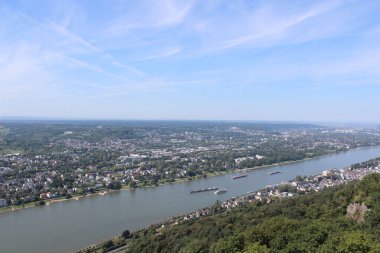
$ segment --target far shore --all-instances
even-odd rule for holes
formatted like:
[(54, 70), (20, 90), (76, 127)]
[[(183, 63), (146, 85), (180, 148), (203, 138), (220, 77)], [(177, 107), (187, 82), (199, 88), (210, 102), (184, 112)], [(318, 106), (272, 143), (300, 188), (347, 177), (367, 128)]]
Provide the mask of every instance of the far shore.
[[(123, 185), (121, 189), (119, 190), (103, 189), (98, 192), (90, 193), (83, 195), (73, 195), (72, 198), (67, 199), (63, 197), (52, 199), (45, 199), (46, 206), (49, 206), (51, 204), (71, 200), (79, 200), (84, 197), (91, 196), (105, 195), (112, 192), (118, 192), (124, 190), (132, 190), (148, 188), (153, 188), (170, 184), (175, 184), (188, 181), (199, 180), (203, 178), (201, 177), (199, 178), (190, 178), (176, 179), (174, 182), (160, 183), (157, 185), (149, 185), (133, 188), (128, 187), (127, 185)], [(210, 177), (221, 176), (227, 174), (239, 173), (243, 171), (251, 171), (263, 168), (278, 166), (301, 162), (309, 160), (317, 159), (328, 156), (334, 155), (356, 149), (373, 147), (375, 146), (367, 146), (363, 147), (359, 147), (338, 152), (319, 156), (311, 157), (304, 158), (299, 160), (294, 160), (281, 162), (249, 168), (237, 169), (218, 172), (205, 173), (206, 177)], [(9, 206), (4, 208), (0, 208), (0, 214), (3, 213), (20, 210), (27, 208), (34, 207), (44, 207), (44, 205), (36, 205), (40, 201), (36, 201), (21, 205), (17, 205)]]

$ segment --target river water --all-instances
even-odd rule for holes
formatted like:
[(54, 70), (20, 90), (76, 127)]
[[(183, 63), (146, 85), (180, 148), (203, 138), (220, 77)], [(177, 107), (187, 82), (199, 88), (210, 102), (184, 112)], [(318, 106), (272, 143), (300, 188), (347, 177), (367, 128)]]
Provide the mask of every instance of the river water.
[[(35, 253), (51, 253), (74, 252), (91, 244), (109, 239), (126, 229), (133, 230), (139, 229), (175, 216), (183, 214), (211, 205), (217, 200), (223, 201), (229, 198), (262, 188), (270, 184), (274, 184), (292, 179), (299, 175), (314, 175), (331, 168), (343, 168), (355, 163), (362, 162), (373, 158), (380, 157), (380, 146), (375, 147), (361, 148), (338, 154), (284, 165), (272, 166), (250, 171), (247, 177), (235, 180), (230, 179), (235, 174), (230, 174), (151, 188), (138, 189), (131, 191), (126, 190), (107, 194), (103, 196), (90, 196), (76, 200), (53, 203), (48, 206), (28, 208), (12, 212), (0, 213), (0, 253), (18, 253), (22, 252)], [(188, 193), (194, 189), (205, 188), (214, 186), (228, 189), (227, 194), (215, 195), (212, 191), (193, 194)], [(282, 171), (282, 174), (268, 175), (273, 171)]]

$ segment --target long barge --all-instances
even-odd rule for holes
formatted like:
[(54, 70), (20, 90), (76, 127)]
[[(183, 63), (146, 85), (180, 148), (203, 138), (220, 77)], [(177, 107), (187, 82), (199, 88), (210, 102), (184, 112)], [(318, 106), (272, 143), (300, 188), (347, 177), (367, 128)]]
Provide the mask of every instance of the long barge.
[(283, 173), (280, 171), (274, 171), (276, 172), (269, 173), (269, 175), (273, 175)]
[(218, 187), (209, 187), (211, 188), (207, 188), (195, 190), (190, 191), (190, 193), (196, 193), (209, 191), (213, 191), (218, 190)]
[(246, 174), (243, 175), (233, 176), (232, 179), (237, 179), (249, 176)]

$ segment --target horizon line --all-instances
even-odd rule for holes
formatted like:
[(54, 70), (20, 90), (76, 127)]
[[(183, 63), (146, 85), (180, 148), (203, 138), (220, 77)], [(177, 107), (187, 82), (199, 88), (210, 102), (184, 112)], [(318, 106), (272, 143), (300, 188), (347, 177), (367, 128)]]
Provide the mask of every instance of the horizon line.
[(52, 117), (35, 116), (0, 116), (0, 121), (134, 121), (169, 122), (221, 122), (252, 123), (290, 123), (303, 124), (307, 123), (322, 124), (361, 124), (365, 125), (376, 124), (380, 124), (380, 122), (351, 121), (321, 121), (299, 120), (259, 120), (237, 119), (169, 119), (157, 119), (149, 118), (151, 119), (143, 118), (90, 118), (60, 117), (56, 118)]

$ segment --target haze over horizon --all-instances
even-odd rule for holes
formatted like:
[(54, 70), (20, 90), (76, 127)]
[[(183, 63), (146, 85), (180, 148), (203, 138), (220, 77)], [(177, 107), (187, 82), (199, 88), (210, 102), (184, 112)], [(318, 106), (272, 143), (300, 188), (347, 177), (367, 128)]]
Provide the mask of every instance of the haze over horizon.
[(324, 126), (361, 126), (380, 127), (380, 122), (358, 121), (308, 121), (286, 120), (244, 120), (234, 119), (230, 120), (220, 119), (175, 119), (177, 118), (167, 119), (163, 118), (157, 119), (153, 119), (145, 118), (147, 119), (131, 118), (88, 118), (80, 117), (76, 118), (72, 117), (42, 117), (34, 116), (36, 117), (16, 116), (4, 116), (0, 115), (0, 121), (7, 122), (62, 122), (68, 121), (81, 122), (103, 121), (106, 122), (204, 122), (227, 123), (249, 123), (258, 124), (262, 123), (267, 124), (312, 124)]
[(378, 17), (380, 2), (374, 1), (248, 1), (177, 1), (173, 0), (115, 1), (4, 1), (0, 2), (0, 117), (15, 117), (81, 119), (215, 120), (328, 122), (380, 122), (380, 99), (380, 21)]

